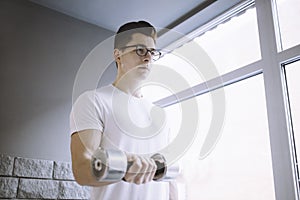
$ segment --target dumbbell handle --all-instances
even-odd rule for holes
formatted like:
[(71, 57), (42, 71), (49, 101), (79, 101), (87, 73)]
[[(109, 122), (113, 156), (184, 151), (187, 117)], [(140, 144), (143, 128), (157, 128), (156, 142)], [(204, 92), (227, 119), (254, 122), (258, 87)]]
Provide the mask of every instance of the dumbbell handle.
[[(127, 157), (124, 152), (117, 150), (108, 150), (98, 149), (94, 154), (91, 162), (92, 166), (93, 173), (95, 177), (98, 181), (115, 181), (124, 179), (125, 174), (133, 163), (134, 162), (127, 162)], [(157, 169), (153, 180), (157, 181), (173, 179), (179, 174), (179, 167), (175, 165), (176, 166), (167, 167), (166, 162), (164, 158), (161, 154), (156, 154), (151, 157), (155, 162), (157, 166)]]

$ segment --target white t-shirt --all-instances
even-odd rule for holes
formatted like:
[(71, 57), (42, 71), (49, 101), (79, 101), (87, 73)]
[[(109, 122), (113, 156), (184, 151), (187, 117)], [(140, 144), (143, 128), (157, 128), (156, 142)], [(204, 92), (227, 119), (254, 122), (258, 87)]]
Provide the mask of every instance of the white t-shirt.
[[(123, 92), (112, 85), (109, 85), (92, 91), (88, 91), (79, 96), (72, 108), (70, 116), (70, 128), (72, 133), (87, 129), (94, 129), (99, 130), (103, 133), (100, 146), (105, 149), (117, 149), (131, 153), (143, 155), (145, 154), (150, 155), (155, 153), (164, 148), (168, 143), (169, 129), (166, 125), (165, 115), (163, 109), (157, 107), (143, 98), (137, 98)], [(169, 199), (169, 184), (166, 182), (159, 182), (151, 181), (149, 183), (138, 185), (122, 181), (102, 187), (92, 187), (91, 199), (104, 200), (164, 200)]]

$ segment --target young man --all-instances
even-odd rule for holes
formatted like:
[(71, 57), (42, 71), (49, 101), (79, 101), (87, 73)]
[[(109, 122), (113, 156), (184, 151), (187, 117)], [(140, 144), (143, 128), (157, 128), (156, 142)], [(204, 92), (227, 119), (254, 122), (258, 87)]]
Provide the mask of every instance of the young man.
[[(92, 91), (88, 91), (82, 94), (76, 101), (73, 106), (70, 117), (71, 131), (71, 143), (72, 165), (74, 176), (77, 182), (82, 185), (93, 186), (92, 189), (91, 199), (134, 200), (140, 199), (145, 200), (163, 200), (170, 199), (171, 194), (168, 182), (152, 181), (157, 167), (153, 159), (145, 155), (154, 154), (167, 145), (168, 141), (168, 129), (165, 124), (152, 117), (151, 110), (156, 106), (144, 99), (140, 88), (142, 83), (147, 77), (151, 70), (151, 62), (160, 57), (160, 52), (155, 49), (156, 37), (156, 30), (152, 25), (144, 21), (126, 23), (120, 27), (115, 37), (115, 43), (114, 56), (117, 66), (117, 75), (113, 84)], [(106, 182), (97, 181), (92, 173), (91, 161), (93, 153), (99, 147), (106, 149), (117, 149), (125, 152), (128, 162), (133, 162), (122, 181)]]

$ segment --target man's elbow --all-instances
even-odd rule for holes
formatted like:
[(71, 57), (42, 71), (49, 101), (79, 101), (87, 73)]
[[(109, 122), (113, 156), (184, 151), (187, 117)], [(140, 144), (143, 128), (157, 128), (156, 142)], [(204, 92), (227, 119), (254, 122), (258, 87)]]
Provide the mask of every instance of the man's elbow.
[(106, 182), (100, 182), (95, 180), (94, 176), (90, 172), (89, 167), (88, 169), (81, 166), (75, 166), (73, 163), (72, 165), (73, 175), (75, 180), (79, 185), (84, 186), (94, 186), (92, 187), (98, 186), (96, 187), (105, 186), (116, 182), (118, 181)]
[(82, 186), (87, 186), (87, 182), (83, 179), (78, 176), (77, 177), (74, 173), (74, 178), (77, 183), (78, 184)]
[(83, 167), (77, 166), (74, 164), (72, 164), (72, 169), (74, 178), (77, 183), (82, 186), (87, 186), (89, 182), (87, 179), (88, 178), (88, 174), (85, 172), (87, 171), (81, 168)]

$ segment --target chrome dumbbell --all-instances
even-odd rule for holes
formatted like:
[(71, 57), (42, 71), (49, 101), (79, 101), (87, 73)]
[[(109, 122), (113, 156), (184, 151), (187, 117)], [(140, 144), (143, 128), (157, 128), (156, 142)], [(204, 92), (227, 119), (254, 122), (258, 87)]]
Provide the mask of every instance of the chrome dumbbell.
[(170, 166), (167, 166), (167, 162), (165, 158), (162, 154), (157, 153), (150, 157), (155, 161), (155, 162), (157, 166), (157, 171), (156, 169), (155, 175), (153, 179), (155, 181), (168, 181), (176, 178), (180, 172), (180, 168), (178, 163), (174, 164)]
[[(115, 181), (122, 180), (128, 170), (132, 164), (131, 162), (127, 163), (127, 157), (125, 153), (119, 150), (112, 150), (114, 149), (105, 150), (100, 148), (95, 151), (93, 158), (91, 162), (92, 166), (93, 173), (95, 177), (98, 181), (109, 182)], [(179, 165), (172, 165), (171, 167), (167, 166), (165, 158), (160, 154), (155, 154), (150, 157), (154, 160), (157, 166), (157, 169), (153, 180), (158, 181), (167, 181), (175, 178), (179, 173)]]
[(124, 152), (117, 150), (109, 149), (111, 150), (106, 150), (99, 148), (94, 152), (91, 163), (92, 167), (92, 171), (95, 178), (99, 181), (106, 181), (108, 182), (120, 180), (125, 176), (127, 167), (127, 157)]

